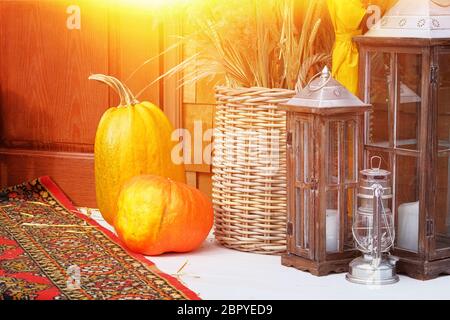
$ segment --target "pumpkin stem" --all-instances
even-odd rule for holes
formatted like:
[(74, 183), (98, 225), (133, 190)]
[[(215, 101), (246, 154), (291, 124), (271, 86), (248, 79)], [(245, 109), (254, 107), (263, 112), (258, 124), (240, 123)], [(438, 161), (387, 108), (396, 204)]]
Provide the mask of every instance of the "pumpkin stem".
[(115, 77), (105, 75), (101, 74), (90, 75), (89, 80), (93, 80), (101, 82), (106, 84), (115, 90), (118, 94), (120, 98), (120, 106), (128, 106), (137, 104), (140, 102), (132, 95), (131, 90)]
[(131, 91), (128, 86), (127, 86), (122, 82), (116, 78), (112, 76), (110, 76), (110, 79), (114, 81), (117, 85), (121, 87), (124, 92), (125, 92), (130, 105), (134, 105), (139, 104), (139, 102), (135, 97)]

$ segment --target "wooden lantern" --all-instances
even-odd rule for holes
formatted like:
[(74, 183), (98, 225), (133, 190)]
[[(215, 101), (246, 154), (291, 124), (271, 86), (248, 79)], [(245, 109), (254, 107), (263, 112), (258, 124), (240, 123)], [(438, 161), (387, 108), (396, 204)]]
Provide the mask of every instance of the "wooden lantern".
[(424, 280), (434, 278), (443, 273), (450, 274), (450, 0), (416, 0), (412, 6), (410, 0), (400, 0), (366, 35), (354, 38), (360, 44), (361, 74), (361, 83), (360, 92), (365, 102), (373, 104), (373, 110), (366, 118), (365, 155), (366, 162), (373, 156), (383, 157), (383, 168), (393, 173), (393, 194), (392, 207), (395, 215), (396, 239), (394, 254), (399, 257), (398, 270), (415, 278)]
[(287, 112), (288, 148), (288, 251), (282, 258), (282, 264), (310, 272), (315, 275), (321, 276), (333, 272), (343, 272), (348, 270), (349, 262), (358, 254), (355, 249), (352, 233), (353, 215), (355, 211), (359, 170), (362, 164), (364, 113), (371, 107), (362, 102), (331, 77), (330, 73), (326, 67), (321, 75), (314, 80), (294, 98), (281, 108)]

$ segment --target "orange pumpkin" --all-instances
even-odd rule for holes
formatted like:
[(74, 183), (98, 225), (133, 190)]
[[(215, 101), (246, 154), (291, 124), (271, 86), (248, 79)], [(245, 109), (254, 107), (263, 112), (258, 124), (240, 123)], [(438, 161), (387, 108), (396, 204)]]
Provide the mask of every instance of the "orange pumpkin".
[(137, 101), (128, 87), (114, 77), (98, 74), (92, 75), (89, 79), (106, 83), (117, 91), (121, 99), (120, 106), (110, 108), (104, 113), (98, 127), (95, 142), (95, 172), (97, 205), (104, 218), (108, 223), (112, 224), (117, 212), (117, 200), (123, 183), (133, 177), (144, 174), (153, 174), (168, 177), (181, 182), (185, 182), (185, 172), (183, 164), (174, 164), (171, 158), (171, 152), (177, 143), (170, 140), (174, 129), (161, 109), (150, 103)]
[(213, 224), (213, 207), (208, 198), (198, 190), (183, 183), (176, 182), (168, 178), (150, 175), (136, 177), (125, 183), (121, 191), (118, 202), (118, 211), (114, 224), (118, 236), (130, 250), (146, 255), (158, 255), (168, 252), (189, 252), (199, 247), (209, 234)]

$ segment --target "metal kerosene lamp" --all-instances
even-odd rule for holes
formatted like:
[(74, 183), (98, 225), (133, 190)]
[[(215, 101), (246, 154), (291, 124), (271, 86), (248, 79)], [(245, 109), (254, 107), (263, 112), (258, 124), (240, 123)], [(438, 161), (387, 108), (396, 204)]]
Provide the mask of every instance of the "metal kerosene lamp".
[[(346, 279), (354, 283), (370, 285), (383, 285), (395, 283), (399, 281), (395, 268), (398, 259), (388, 253), (394, 244), (395, 238), (394, 218), (389, 205), (392, 199), (391, 176), (391, 172), (381, 169), (381, 157), (372, 157), (371, 162), (371, 168), (360, 171), (360, 180), (358, 196), (358, 208), (354, 219), (353, 234), (357, 248), (363, 253), (362, 257), (357, 258), (350, 263), (349, 272), (346, 276)], [(378, 159), (379, 165), (373, 166)]]

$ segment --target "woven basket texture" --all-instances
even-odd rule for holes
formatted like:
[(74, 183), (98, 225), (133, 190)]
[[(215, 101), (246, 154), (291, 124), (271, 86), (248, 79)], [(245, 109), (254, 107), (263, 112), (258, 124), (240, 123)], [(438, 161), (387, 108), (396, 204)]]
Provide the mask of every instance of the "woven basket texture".
[(242, 251), (264, 254), (280, 254), (286, 252), (287, 190), (286, 163), (286, 112), (278, 110), (278, 105), (286, 102), (295, 95), (294, 91), (282, 89), (216, 87), (216, 104), (213, 163), (213, 201), (215, 212), (215, 236), (218, 242), (226, 247)]

